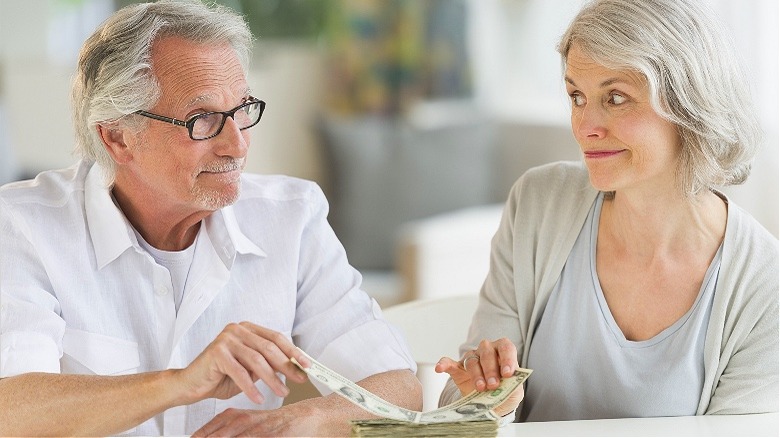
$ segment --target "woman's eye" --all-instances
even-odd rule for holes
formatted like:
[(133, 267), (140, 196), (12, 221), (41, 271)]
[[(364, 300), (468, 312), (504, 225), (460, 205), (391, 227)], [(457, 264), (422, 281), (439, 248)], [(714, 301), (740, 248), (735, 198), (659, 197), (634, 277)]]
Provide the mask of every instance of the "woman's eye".
[(581, 94), (577, 93), (574, 93), (570, 94), (570, 97), (574, 106), (580, 106), (585, 104), (585, 100), (583, 96)]
[(627, 100), (626, 97), (616, 93), (611, 93), (613, 94), (610, 94), (609, 102), (616, 105), (619, 105), (623, 103)]

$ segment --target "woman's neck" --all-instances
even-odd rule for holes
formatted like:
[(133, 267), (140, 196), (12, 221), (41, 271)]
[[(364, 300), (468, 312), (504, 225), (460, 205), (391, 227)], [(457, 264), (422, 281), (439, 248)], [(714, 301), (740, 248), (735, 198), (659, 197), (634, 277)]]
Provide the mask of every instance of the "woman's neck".
[(664, 196), (658, 193), (652, 197), (634, 197), (618, 192), (604, 200), (599, 227), (600, 237), (604, 233), (617, 244), (638, 256), (651, 258), (660, 254), (707, 250), (714, 251), (719, 247), (725, 233), (727, 213), (726, 202), (712, 191), (701, 192), (695, 199), (689, 199), (682, 195)]

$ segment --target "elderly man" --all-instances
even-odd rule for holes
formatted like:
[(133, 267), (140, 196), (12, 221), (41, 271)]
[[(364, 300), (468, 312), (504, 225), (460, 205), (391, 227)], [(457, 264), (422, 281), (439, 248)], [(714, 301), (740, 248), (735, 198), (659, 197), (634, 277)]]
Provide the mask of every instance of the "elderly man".
[(0, 191), (0, 435), (111, 435), (125, 432), (140, 435), (335, 435), (349, 432), (348, 419), (368, 416), (335, 393), (281, 407), (288, 390), (284, 380), (304, 382), (305, 376), (288, 358), (308, 364), (300, 349), (389, 401), (418, 411), (423, 401), (412, 358), (395, 330), (382, 319), (378, 305), (360, 290), (360, 275), (348, 264), (345, 252), (327, 223), (327, 202), (316, 184), (288, 177), (241, 174), (249, 147), (249, 129), (260, 121), (266, 104), (251, 94), (246, 78), (251, 36), (242, 18), (223, 8), (166, 0), (124, 8), (107, 20), (83, 46), (73, 87), (74, 115), (81, 161), (69, 169), (45, 172), (32, 181), (9, 184)]

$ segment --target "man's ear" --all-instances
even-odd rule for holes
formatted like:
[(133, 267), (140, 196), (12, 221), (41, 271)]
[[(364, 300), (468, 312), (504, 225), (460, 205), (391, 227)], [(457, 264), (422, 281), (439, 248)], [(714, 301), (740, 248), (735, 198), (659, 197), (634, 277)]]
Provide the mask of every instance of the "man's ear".
[(128, 141), (132, 141), (133, 135), (125, 128), (121, 128), (115, 124), (98, 124), (96, 128), (105, 148), (109, 154), (117, 164), (125, 164), (132, 160), (132, 152), (128, 145)]

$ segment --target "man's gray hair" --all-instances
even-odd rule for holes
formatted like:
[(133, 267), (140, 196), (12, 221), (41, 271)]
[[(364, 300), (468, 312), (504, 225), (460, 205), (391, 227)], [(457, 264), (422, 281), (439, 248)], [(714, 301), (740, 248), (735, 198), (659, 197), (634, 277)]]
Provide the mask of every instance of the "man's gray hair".
[(228, 44), (232, 46), (246, 74), (249, 64), (252, 36), (243, 18), (228, 8), (219, 5), (207, 6), (198, 0), (161, 0), (156, 2), (132, 5), (119, 10), (105, 21), (85, 42), (80, 53), (71, 96), (76, 138), (76, 150), (81, 157), (97, 162), (104, 170), (110, 183), (114, 180), (115, 164), (105, 148), (96, 128), (100, 124), (109, 124), (121, 121), (137, 130), (145, 126), (146, 120), (121, 120), (138, 110), (147, 109), (155, 105), (160, 96), (159, 85), (151, 70), (151, 48), (154, 41), (160, 37), (175, 36), (194, 42), (208, 44)]
[(653, 106), (656, 112), (676, 125), (682, 140), (682, 153), (677, 173), (677, 183), (687, 196), (694, 196), (703, 190), (744, 182), (748, 177), (761, 135), (751, 98), (747, 79), (739, 64), (731, 41), (712, 13), (698, 0), (595, 0), (584, 7), (569, 26), (558, 46), (564, 65), (573, 43), (596, 62), (608, 68), (639, 72), (647, 81)]

